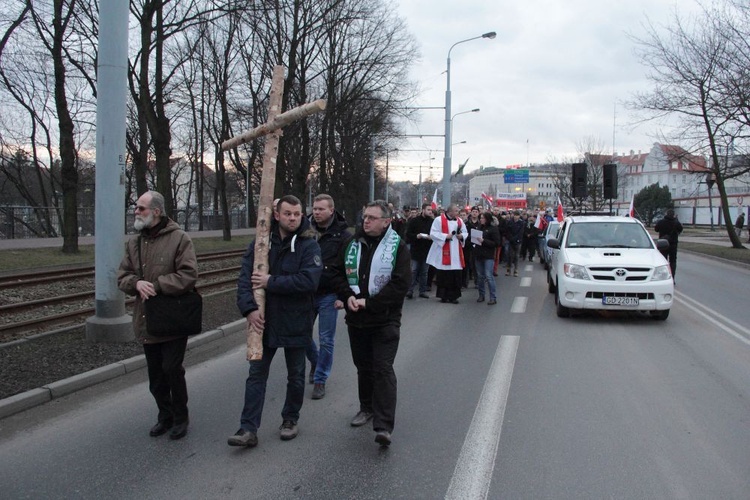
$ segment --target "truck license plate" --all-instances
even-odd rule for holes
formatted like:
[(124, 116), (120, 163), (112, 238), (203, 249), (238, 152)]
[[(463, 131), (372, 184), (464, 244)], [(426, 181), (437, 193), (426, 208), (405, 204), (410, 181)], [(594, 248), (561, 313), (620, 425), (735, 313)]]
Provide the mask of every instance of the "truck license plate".
[(639, 306), (639, 297), (625, 297), (607, 296), (603, 296), (602, 301), (604, 305), (632, 306)]

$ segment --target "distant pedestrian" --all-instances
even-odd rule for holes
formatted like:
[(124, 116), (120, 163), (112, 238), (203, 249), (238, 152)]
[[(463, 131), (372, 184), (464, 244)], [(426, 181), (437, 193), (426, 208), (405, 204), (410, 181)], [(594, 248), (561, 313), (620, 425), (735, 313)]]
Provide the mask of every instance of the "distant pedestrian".
[(129, 295), (135, 295), (133, 321), (136, 337), (143, 344), (149, 379), (149, 389), (155, 400), (158, 408), (157, 422), (150, 430), (150, 436), (157, 437), (169, 431), (169, 439), (180, 439), (186, 435), (189, 423), (187, 402), (188, 396), (183, 365), (188, 336), (166, 337), (155, 337), (147, 334), (143, 303), (158, 294), (178, 296), (193, 290), (198, 279), (197, 260), (191, 239), (177, 224), (166, 216), (163, 196), (155, 191), (148, 191), (136, 201), (134, 227), (140, 234), (129, 240), (117, 276), (119, 289)]
[[(239, 430), (227, 439), (229, 446), (257, 446), (257, 432), (261, 422), (270, 367), (277, 350), (283, 347), (287, 371), (286, 397), (281, 414), (280, 438), (288, 441), (298, 435), (298, 421), (304, 397), (305, 379), (305, 351), (312, 339), (314, 297), (322, 271), (320, 248), (308, 220), (303, 214), (301, 201), (292, 195), (280, 197), (271, 227), (267, 272), (255, 268), (254, 240), (250, 243), (243, 258), (237, 289), (237, 306), (250, 326), (263, 333), (263, 346), (262, 359), (249, 361), (249, 372), (245, 385), (245, 394)], [(258, 288), (266, 289), (265, 313), (261, 313), (252, 291)]]
[(521, 219), (520, 211), (517, 210), (513, 212), (512, 219), (508, 221), (505, 230), (505, 235), (507, 242), (506, 276), (509, 276), (511, 272), (511, 267), (513, 267), (513, 275), (517, 277), (519, 275), (518, 270), (518, 256), (524, 232), (525, 224)]
[(735, 225), (736, 231), (738, 238), (741, 237), (742, 230), (744, 226), (745, 218), (745, 216), (744, 211), (741, 211), (735, 222)]
[(500, 245), (500, 236), (497, 227), (493, 225), (493, 216), (491, 212), (483, 212), (479, 218), (479, 225), (476, 229), (483, 232), (478, 244), (472, 243), (474, 247), (473, 252), (475, 259), (477, 275), (477, 288), (479, 292), (477, 302), (483, 302), (485, 299), (485, 284), (486, 282), (489, 294), (488, 306), (496, 304), (497, 299), (495, 278), (493, 274), (494, 257), (496, 248)]
[(465, 225), (457, 216), (458, 210), (455, 204), (451, 204), (442, 215), (433, 221), (430, 234), (432, 243), (426, 262), (436, 268), (436, 282), (437, 288), (436, 297), (440, 298), (442, 303), (449, 303), (458, 304), (458, 300), (461, 296), (462, 280), (462, 273), (465, 263), (463, 249), (468, 234)]
[(683, 231), (683, 227), (676, 215), (674, 209), (668, 209), (664, 218), (659, 221), (655, 224), (654, 228), (659, 234), (659, 239), (666, 239), (669, 243), (669, 247), (665, 255), (669, 262), (673, 279), (676, 273), (676, 267), (678, 240), (678, 236)]
[(354, 427), (363, 426), (372, 418), (376, 442), (383, 446), (390, 446), (394, 427), (397, 398), (397, 380), (393, 367), (399, 343), (402, 311), (404, 299), (411, 281), (410, 256), (405, 243), (391, 225), (391, 211), (383, 200), (375, 200), (366, 206), (363, 216), (363, 225), (347, 245), (337, 260), (333, 281), (339, 297), (345, 303), (347, 324), (353, 361), (357, 369), (358, 384), (359, 410), (349, 424)]
[(429, 298), (428, 291), (428, 266), (426, 261), (432, 242), (430, 236), (430, 232), (433, 221), (431, 204), (425, 202), (422, 206), (422, 212), (408, 221), (406, 235), (406, 241), (410, 248), (412, 281), (406, 296), (407, 299), (412, 299), (414, 294), (414, 289), (418, 286), (418, 293), (420, 298)]

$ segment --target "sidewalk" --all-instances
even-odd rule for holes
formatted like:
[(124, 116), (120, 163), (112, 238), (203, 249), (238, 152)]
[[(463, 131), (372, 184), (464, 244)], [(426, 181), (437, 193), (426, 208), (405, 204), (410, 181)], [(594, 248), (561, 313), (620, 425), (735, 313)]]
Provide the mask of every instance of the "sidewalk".
[[(31, 248), (58, 247), (62, 248), (63, 242), (63, 237), (57, 237), (55, 238), (37, 238), (15, 239), (0, 239), (0, 250), (10, 250)], [(214, 237), (223, 237), (223, 230), (210, 230), (208, 231), (193, 231), (188, 233), (192, 239)], [(245, 228), (232, 230), (232, 237), (240, 236), (255, 235), (255, 228), (249, 229)], [(80, 246), (95, 245), (95, 236), (83, 236), (78, 238), (78, 242)], [(123, 243), (129, 238), (134, 235), (123, 235)]]

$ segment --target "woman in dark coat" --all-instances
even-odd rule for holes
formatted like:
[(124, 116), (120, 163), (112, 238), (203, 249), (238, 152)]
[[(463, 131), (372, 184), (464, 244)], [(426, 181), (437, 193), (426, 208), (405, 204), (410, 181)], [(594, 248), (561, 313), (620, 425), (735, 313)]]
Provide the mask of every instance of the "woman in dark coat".
[(488, 305), (493, 305), (497, 303), (496, 289), (496, 285), (493, 272), (495, 249), (500, 245), (500, 236), (497, 227), (492, 225), (493, 216), (491, 212), (486, 212), (481, 214), (479, 220), (480, 224), (477, 229), (482, 231), (482, 235), (479, 240), (479, 244), (472, 243), (473, 247), (473, 254), (475, 259), (477, 276), (477, 287), (479, 292), (479, 296), (476, 302), (483, 302), (485, 299), (485, 284), (486, 282), (489, 290), (489, 298)]

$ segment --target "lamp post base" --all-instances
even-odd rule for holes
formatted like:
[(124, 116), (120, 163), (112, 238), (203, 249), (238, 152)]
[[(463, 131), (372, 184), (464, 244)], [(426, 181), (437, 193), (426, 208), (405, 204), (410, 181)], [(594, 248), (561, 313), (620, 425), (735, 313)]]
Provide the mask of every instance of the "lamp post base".
[(91, 317), (86, 320), (86, 328), (85, 333), (87, 341), (94, 343), (123, 343), (135, 340), (132, 323), (132, 317), (127, 314), (113, 318), (106, 318), (95, 316)]

